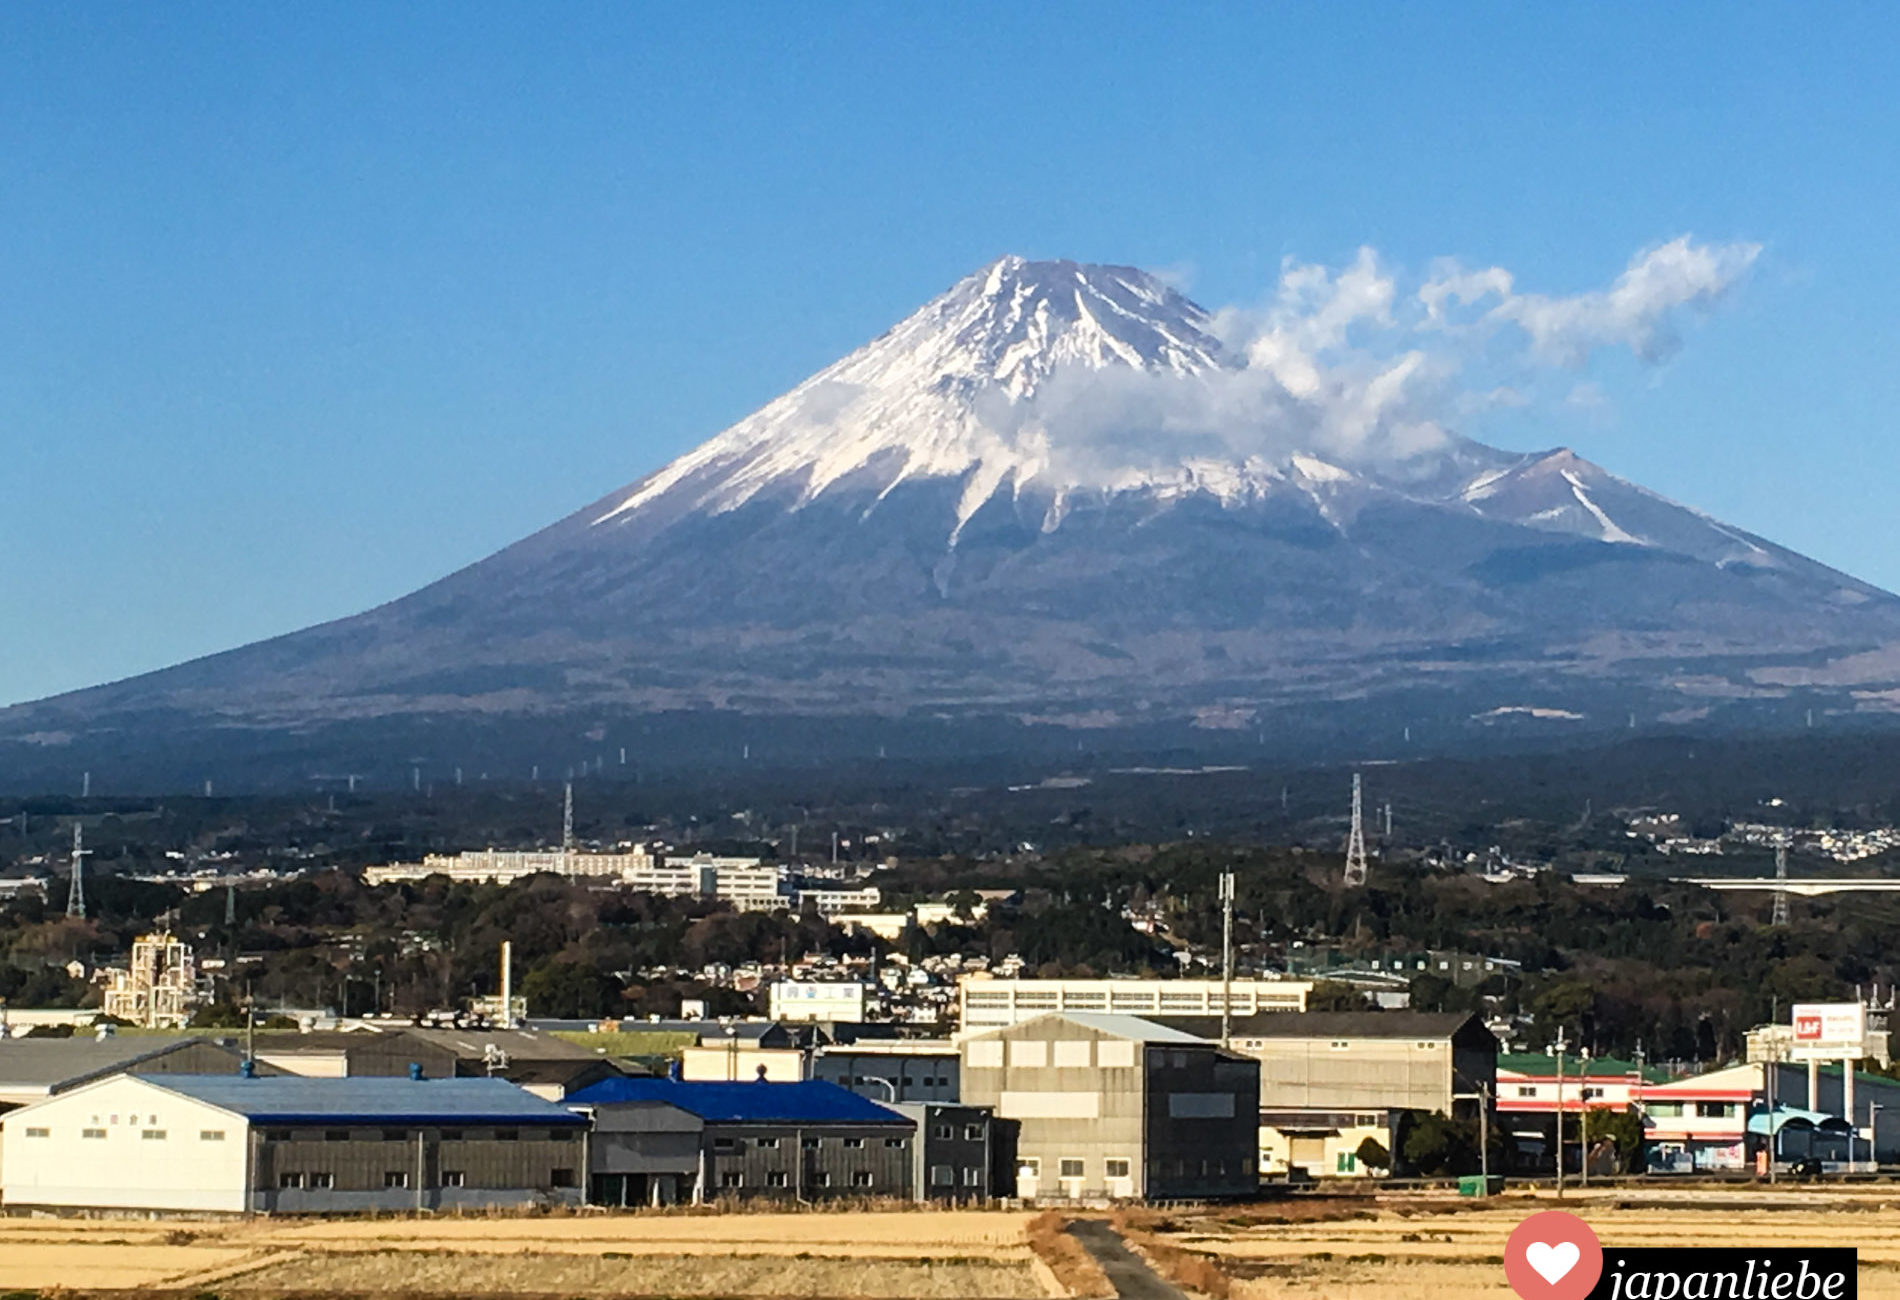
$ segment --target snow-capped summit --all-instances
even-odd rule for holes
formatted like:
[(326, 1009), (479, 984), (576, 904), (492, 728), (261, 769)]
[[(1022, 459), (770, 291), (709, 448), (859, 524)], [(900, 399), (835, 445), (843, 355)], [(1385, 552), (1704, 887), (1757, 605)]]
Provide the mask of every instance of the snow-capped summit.
[(765, 492), (806, 502), (847, 477), (866, 475), (881, 494), (906, 479), (968, 477), (963, 519), (999, 488), (1048, 477), (1049, 448), (1044, 430), (1013, 418), (1009, 408), (1031, 399), (1058, 370), (1121, 367), (1184, 376), (1203, 374), (1227, 365), (1202, 309), (1139, 269), (1006, 257), (967, 277), (883, 335), (635, 486), (595, 520), (605, 524), (673, 493), (684, 493), (688, 509), (730, 510)]
[[(1540, 530), (1643, 546), (1652, 538), (1622, 511), (1663, 527), (1670, 544), (1706, 559), (1770, 560), (1755, 544), (1564, 451), (1526, 457), (1447, 434), (1426, 458), (1345, 458), (1300, 437), (1291, 394), (1279, 405), (1225, 401), (1220, 385), (1247, 369), (1212, 333), (1209, 313), (1154, 277), (1135, 268), (1005, 257), (965, 278), (887, 332), (656, 473), (602, 502), (590, 522), (605, 527), (730, 512), (756, 500), (773, 500), (796, 510), (837, 489), (881, 500), (902, 484), (938, 481), (955, 486), (955, 508), (943, 522), (943, 542), (954, 549), (969, 521), (994, 498), (1030, 502), (1044, 532), (1058, 528), (1079, 506), (1132, 492), (1161, 502), (1207, 497), (1232, 506), (1287, 494), (1305, 498), (1322, 518), (1341, 531), (1370, 498), (1392, 496), (1456, 508)], [(1068, 382), (1061, 400), (1048, 400), (1048, 387), (1060, 376)]]

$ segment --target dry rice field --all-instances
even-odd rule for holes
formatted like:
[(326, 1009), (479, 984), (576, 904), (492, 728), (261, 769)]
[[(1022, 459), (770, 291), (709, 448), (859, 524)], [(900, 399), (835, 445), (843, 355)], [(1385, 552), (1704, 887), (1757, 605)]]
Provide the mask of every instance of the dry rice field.
[(1511, 1297), (1502, 1269), (1502, 1249), (1512, 1227), (1533, 1212), (1560, 1207), (1588, 1221), (1606, 1248), (1683, 1245), (1771, 1248), (1777, 1245), (1853, 1246), (1861, 1253), (1860, 1296), (1879, 1300), (1900, 1300), (1900, 1189), (1807, 1190), (1770, 1199), (1746, 1190), (1572, 1195), (1560, 1204), (1548, 1195), (1512, 1194), (1481, 1202), (1442, 1197), (1366, 1201), (1319, 1198), (1245, 1211), (1192, 1214), (1139, 1213), (1132, 1221), (1166, 1243), (1210, 1260), (1224, 1276), (1230, 1300), (1462, 1300), (1468, 1297)]
[(299, 1220), (0, 1219), (0, 1291), (132, 1292), (239, 1297), (247, 1295), (712, 1297), (889, 1298), (893, 1300), (1047, 1300), (1067, 1294), (1027, 1244), (1027, 1213), (935, 1212), (757, 1214), (613, 1214), (537, 1217)]
[[(1005, 1211), (690, 1213), (247, 1221), (0, 1219), (0, 1293), (75, 1296), (108, 1293), (247, 1300), (324, 1296), (475, 1300), (506, 1297), (842, 1300), (1056, 1300), (1069, 1294), (1033, 1248), (1033, 1215)], [(1136, 1243), (1194, 1290), (1226, 1300), (1442, 1300), (1509, 1296), (1500, 1267), (1503, 1242), (1523, 1216), (1557, 1205), (1548, 1195), (1512, 1194), (1483, 1203), (1446, 1196), (1312, 1197), (1245, 1207), (1126, 1212), (1117, 1216)], [(1808, 1189), (1768, 1196), (1745, 1190), (1626, 1192), (1569, 1197), (1562, 1206), (1588, 1220), (1606, 1245), (1852, 1245), (1861, 1250), (1861, 1296), (1900, 1300), (1900, 1189)], [(1071, 1282), (1089, 1272), (1056, 1261)]]

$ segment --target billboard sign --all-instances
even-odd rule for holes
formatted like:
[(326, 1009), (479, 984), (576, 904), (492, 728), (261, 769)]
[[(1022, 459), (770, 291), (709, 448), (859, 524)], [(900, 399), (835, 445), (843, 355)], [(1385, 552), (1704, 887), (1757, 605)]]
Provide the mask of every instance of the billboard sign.
[(1793, 1060), (1826, 1060), (1857, 1059), (1865, 1054), (1866, 1024), (1865, 1008), (1859, 1003), (1833, 1003), (1829, 1004), (1796, 1004), (1792, 1009), (1792, 1026)]

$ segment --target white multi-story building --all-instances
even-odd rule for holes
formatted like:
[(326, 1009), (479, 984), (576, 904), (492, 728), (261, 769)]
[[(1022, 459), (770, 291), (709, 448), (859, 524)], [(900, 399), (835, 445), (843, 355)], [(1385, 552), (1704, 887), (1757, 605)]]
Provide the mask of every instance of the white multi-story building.
[(961, 1024), (965, 1031), (1010, 1026), (1046, 1013), (1097, 1013), (1143, 1017), (1220, 1016), (1225, 987), (1231, 990), (1231, 1013), (1237, 1016), (1273, 1011), (1304, 1011), (1313, 983), (1299, 980), (1234, 979), (1229, 986), (1217, 979), (1005, 979), (974, 975), (963, 978), (959, 985)]
[(779, 1021), (816, 1021), (854, 1023), (864, 1020), (867, 990), (863, 984), (852, 982), (780, 981), (771, 985), (769, 999), (769, 1017)]
[(881, 901), (881, 890), (873, 885), (856, 888), (800, 888), (796, 895), (800, 908), (809, 902), (821, 915), (831, 916), (841, 913), (866, 913), (875, 911)]

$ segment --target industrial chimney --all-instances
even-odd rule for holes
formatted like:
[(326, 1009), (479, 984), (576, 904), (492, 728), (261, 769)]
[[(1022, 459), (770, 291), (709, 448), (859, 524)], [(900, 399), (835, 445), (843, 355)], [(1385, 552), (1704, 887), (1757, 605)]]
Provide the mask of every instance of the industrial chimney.
[(500, 972), (500, 1022), (502, 1027), (509, 1028), (513, 1026), (512, 1010), (512, 941), (504, 940), (501, 945)]

